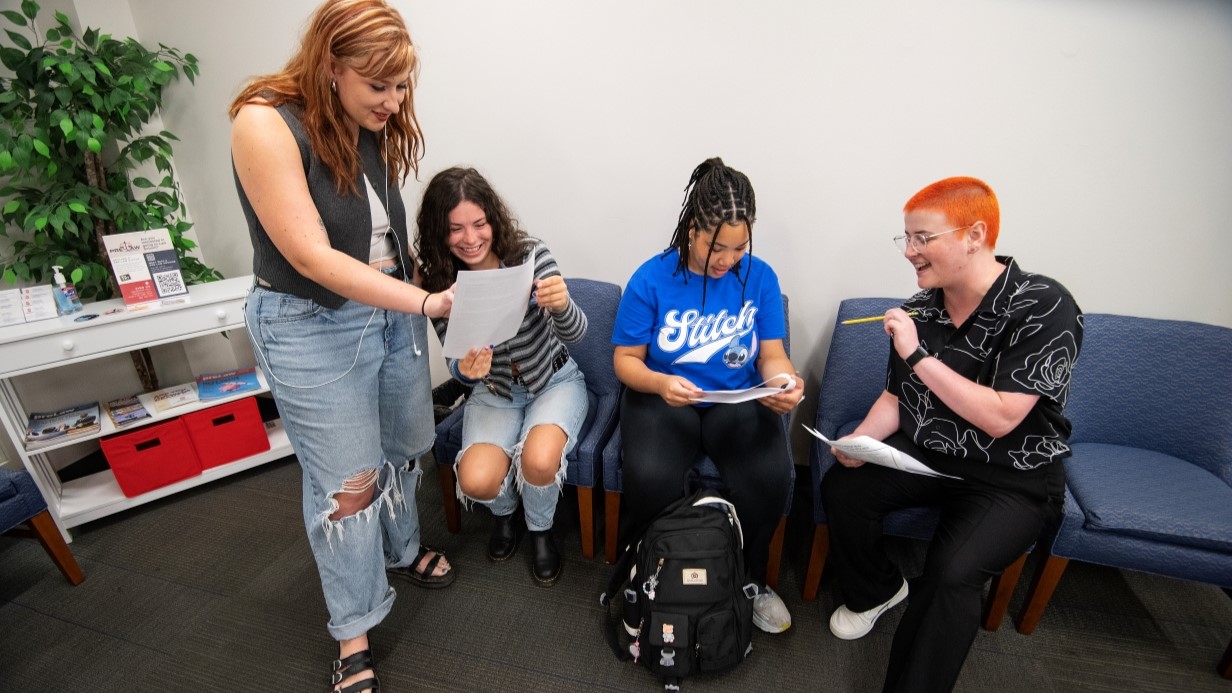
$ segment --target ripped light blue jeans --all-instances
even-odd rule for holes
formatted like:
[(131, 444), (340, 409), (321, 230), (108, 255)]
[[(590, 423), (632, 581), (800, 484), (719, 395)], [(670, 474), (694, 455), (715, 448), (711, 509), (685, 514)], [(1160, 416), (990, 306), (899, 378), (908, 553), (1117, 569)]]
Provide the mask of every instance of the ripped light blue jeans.
[[(566, 457), (576, 444), (578, 432), (585, 420), (589, 404), (583, 374), (571, 357), (551, 378), (546, 388), (537, 394), (530, 393), (524, 385), (513, 384), (511, 401), (486, 390), (484, 383), (477, 383), (465, 405), (463, 416), (462, 446), (455, 461), (455, 466), (470, 445), (485, 443), (500, 447), (511, 460), (510, 469), (497, 496), (489, 501), (466, 497), (459, 484), (457, 491), (459, 499), (485, 505), (497, 516), (505, 516), (515, 512), (520, 497), (524, 508), (527, 528), (532, 531), (545, 531), (551, 528), (567, 467)], [(521, 471), (522, 448), (531, 429), (542, 424), (553, 424), (561, 428), (568, 437), (554, 482), (544, 486), (536, 486), (527, 482)]]
[[(425, 319), (421, 316), (381, 310), (350, 301), (337, 309), (325, 308), (312, 301), (257, 286), (250, 293), (245, 308), (250, 338), (269, 383), (290, 441), (303, 470), (303, 513), (310, 546), (316, 561), (330, 618), (328, 630), (337, 641), (357, 637), (381, 622), (391, 608), (396, 594), (386, 579), (386, 567), (405, 567), (415, 560), (421, 542), (415, 495), (421, 472), (416, 460), (431, 447), (434, 435)], [(336, 520), (328, 519), (339, 507), (334, 498), (350, 481), (375, 472), (374, 501), (359, 513)]]

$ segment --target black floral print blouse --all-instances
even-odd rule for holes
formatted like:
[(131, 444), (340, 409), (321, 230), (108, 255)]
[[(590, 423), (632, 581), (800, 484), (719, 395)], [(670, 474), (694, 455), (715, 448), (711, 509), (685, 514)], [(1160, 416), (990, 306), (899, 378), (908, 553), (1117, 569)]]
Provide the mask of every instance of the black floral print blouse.
[(1022, 469), (1034, 469), (1070, 456), (1068, 441), (1072, 426), (1063, 414), (1072, 370), (1080, 349), (1083, 334), (1082, 313), (1070, 293), (1061, 284), (1045, 276), (1022, 272), (1011, 257), (996, 257), (1006, 268), (962, 327), (955, 328), (944, 306), (942, 290), (930, 289), (919, 292), (903, 304), (902, 309), (919, 313), (915, 318), (921, 343), (930, 353), (962, 376), (998, 391), (1037, 394), (1041, 397), (1020, 425), (1002, 438), (993, 438), (955, 414), (931, 392), (891, 349), (886, 388), (899, 399), (899, 428), (920, 447), (962, 459)]

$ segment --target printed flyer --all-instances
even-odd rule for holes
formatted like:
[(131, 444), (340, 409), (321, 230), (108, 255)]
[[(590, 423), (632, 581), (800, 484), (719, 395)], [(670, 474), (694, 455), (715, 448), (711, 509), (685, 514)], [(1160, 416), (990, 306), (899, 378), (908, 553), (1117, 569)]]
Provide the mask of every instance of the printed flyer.
[(188, 295), (188, 291), (183, 279), (178, 259), (167, 229), (153, 230), (106, 235), (102, 238), (126, 307)]

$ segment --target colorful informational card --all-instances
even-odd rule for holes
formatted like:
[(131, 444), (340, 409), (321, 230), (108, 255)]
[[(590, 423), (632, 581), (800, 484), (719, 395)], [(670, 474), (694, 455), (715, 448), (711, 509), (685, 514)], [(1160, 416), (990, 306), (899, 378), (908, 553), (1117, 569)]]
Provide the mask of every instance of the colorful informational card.
[(188, 290), (184, 282), (177, 255), (167, 229), (153, 230), (106, 235), (102, 238), (126, 307), (188, 295)]

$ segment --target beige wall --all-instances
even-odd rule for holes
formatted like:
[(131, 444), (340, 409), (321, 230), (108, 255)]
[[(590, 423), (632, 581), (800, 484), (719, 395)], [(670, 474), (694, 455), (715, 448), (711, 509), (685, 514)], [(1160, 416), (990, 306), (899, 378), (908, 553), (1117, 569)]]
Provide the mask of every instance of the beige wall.
[[(1002, 251), (1017, 256), (1024, 268), (1054, 276), (1071, 289), (1085, 310), (1197, 320), (1232, 326), (1232, 276), (1223, 265), (1232, 254), (1232, 127), (1232, 5), (1222, 0), (870, 0), (859, 3), (625, 0), (621, 2), (395, 0), (421, 50), (424, 65), (415, 100), (429, 143), (421, 179), (451, 164), (473, 164), (485, 172), (531, 231), (548, 241), (567, 274), (623, 282), (639, 263), (668, 242), (689, 171), (715, 153), (750, 175), (760, 199), (754, 251), (773, 263), (791, 300), (795, 361), (815, 393), (838, 300), (849, 295), (910, 295), (914, 278), (888, 239), (901, 228), (901, 206), (920, 186), (949, 175), (977, 175), (999, 190), (1003, 212)], [(226, 107), (246, 76), (280, 68), (297, 40), (312, 3), (296, 0), (77, 0), (89, 22), (133, 26), (146, 45), (162, 42), (197, 54), (203, 68), (198, 84), (174, 86), (163, 119), (184, 141), (177, 146), (178, 167), (207, 260), (229, 275), (248, 273), (251, 253), (231, 178)], [(412, 211), (422, 184), (412, 180), (403, 192)]]

